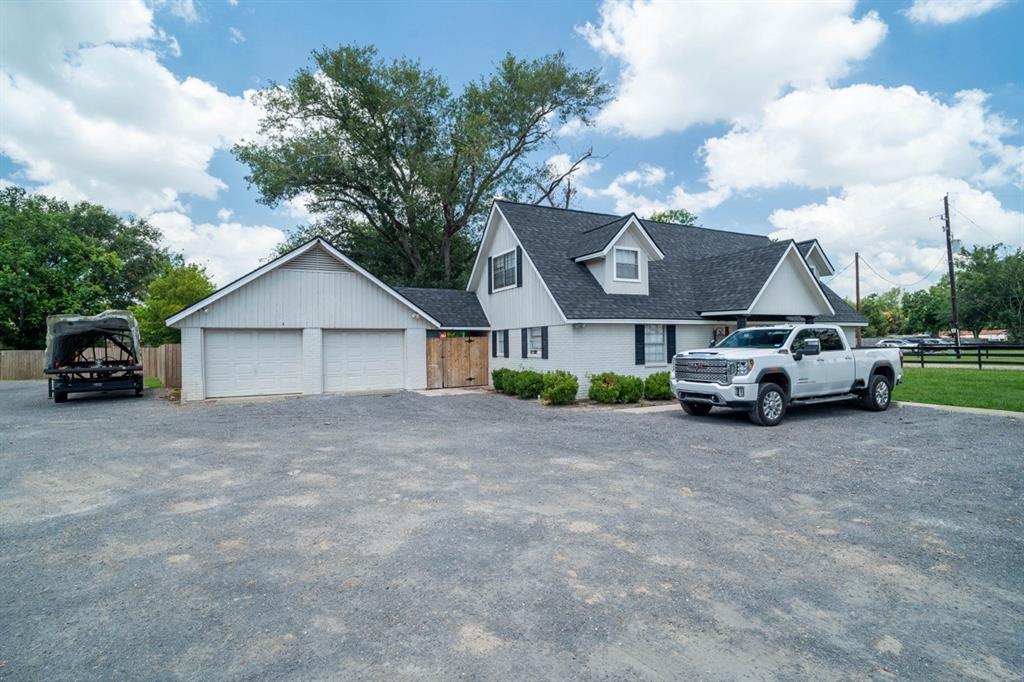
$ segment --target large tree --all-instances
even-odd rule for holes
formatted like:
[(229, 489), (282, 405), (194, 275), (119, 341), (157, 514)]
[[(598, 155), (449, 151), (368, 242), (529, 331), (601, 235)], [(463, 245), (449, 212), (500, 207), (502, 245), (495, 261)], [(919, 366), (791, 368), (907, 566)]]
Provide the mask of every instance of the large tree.
[(158, 346), (163, 344), (180, 342), (180, 330), (165, 326), (166, 318), (214, 292), (216, 288), (208, 276), (203, 266), (195, 264), (186, 264), (181, 256), (176, 256), (167, 265), (163, 273), (151, 282), (148, 288), (148, 295), (142, 304), (133, 308), (133, 312), (138, 320), (143, 346)]
[(658, 222), (673, 223), (683, 225), (697, 225), (698, 216), (684, 208), (677, 208), (673, 209), (668, 209), (652, 213), (647, 219)]
[(142, 297), (148, 284), (164, 267), (168, 258), (166, 251), (159, 246), (159, 232), (144, 221), (123, 219), (96, 205), (81, 203), (75, 205), (43, 196), (33, 196), (17, 186), (0, 189), (0, 347), (42, 348), (45, 342), (45, 320), (48, 315), (62, 313), (94, 314), (108, 308), (127, 308)]
[(263, 202), (272, 205), (299, 198), (342, 234), (363, 229), (359, 239), (371, 238), (378, 252), (394, 251), (400, 258), (400, 271), (378, 273), (395, 282), (453, 285), (464, 277), (471, 261), (461, 244), (474, 242), (492, 197), (551, 201), (561, 181), (579, 166), (570, 165), (569, 173), (552, 175), (551, 167), (531, 160), (553, 142), (556, 124), (574, 120), (588, 126), (609, 92), (596, 70), (574, 70), (561, 53), (530, 61), (506, 55), (492, 75), (470, 83), (457, 95), (440, 76), (411, 60), (382, 61), (373, 47), (348, 47), (313, 52), (313, 67), (301, 69), (287, 84), (273, 84), (256, 96), (264, 112), (260, 127), (261, 139), (236, 145), (234, 154), (251, 169), (246, 179), (260, 191)]

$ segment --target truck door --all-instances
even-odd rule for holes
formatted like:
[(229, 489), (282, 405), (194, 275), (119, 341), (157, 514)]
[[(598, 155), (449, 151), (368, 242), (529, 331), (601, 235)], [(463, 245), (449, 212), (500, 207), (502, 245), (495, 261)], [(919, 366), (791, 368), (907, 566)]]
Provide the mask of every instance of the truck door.
[(853, 383), (855, 371), (853, 353), (847, 347), (839, 333), (835, 329), (824, 328), (816, 330), (821, 343), (821, 353), (819, 357), (824, 358), (828, 376), (828, 393), (844, 393), (849, 391)]
[[(792, 397), (805, 397), (829, 393), (829, 370), (824, 353), (817, 356), (803, 356), (800, 360), (793, 363), (793, 378)], [(808, 328), (799, 331), (792, 342), (790, 350), (792, 354), (801, 353), (805, 340), (818, 337), (817, 330)]]

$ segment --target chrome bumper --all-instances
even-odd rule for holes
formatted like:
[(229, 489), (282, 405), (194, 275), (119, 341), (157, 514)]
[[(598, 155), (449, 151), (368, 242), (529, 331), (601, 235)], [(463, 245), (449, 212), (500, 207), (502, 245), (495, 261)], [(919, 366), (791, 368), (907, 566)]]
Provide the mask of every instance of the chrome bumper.
[(756, 402), (757, 394), (757, 384), (737, 383), (725, 385), (714, 383), (682, 381), (670, 379), (670, 385), (675, 396), (681, 401), (696, 402), (725, 407), (750, 407)]

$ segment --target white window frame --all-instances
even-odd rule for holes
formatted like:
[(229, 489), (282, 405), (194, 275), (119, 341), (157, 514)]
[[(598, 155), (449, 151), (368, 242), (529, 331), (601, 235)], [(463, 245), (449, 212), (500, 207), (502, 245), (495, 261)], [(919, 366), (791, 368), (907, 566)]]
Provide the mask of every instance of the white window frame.
[[(515, 288), (518, 284), (517, 276), (518, 276), (515, 253), (516, 249), (514, 248), (496, 255), (492, 256), (491, 281), (492, 293), (503, 291), (508, 289)], [(512, 275), (512, 283), (501, 287), (496, 287), (494, 279), (497, 273), (497, 269), (496, 265), (499, 258), (503, 258), (512, 253), (512, 265), (511, 269)]]
[(495, 332), (495, 353), (496, 357), (504, 357), (505, 353), (505, 333), (502, 329)]
[[(613, 277), (614, 281), (629, 282), (641, 282), (641, 274), (640, 249), (629, 247), (615, 247), (613, 250)], [(620, 277), (618, 273), (618, 263), (617, 254), (621, 251), (634, 253), (636, 258), (636, 264), (637, 278), (632, 278)]]
[[(541, 358), (543, 354), (543, 332), (541, 327), (533, 327), (527, 329), (527, 356), (531, 358)], [(533, 345), (536, 340), (536, 347)]]
[[(645, 367), (664, 366), (668, 364), (667, 357), (667, 329), (666, 325), (650, 324), (644, 324), (644, 351)], [(659, 328), (661, 333), (661, 341), (658, 345), (660, 348), (660, 353), (656, 354), (658, 359), (652, 360), (651, 346), (648, 343), (648, 333), (651, 328)]]

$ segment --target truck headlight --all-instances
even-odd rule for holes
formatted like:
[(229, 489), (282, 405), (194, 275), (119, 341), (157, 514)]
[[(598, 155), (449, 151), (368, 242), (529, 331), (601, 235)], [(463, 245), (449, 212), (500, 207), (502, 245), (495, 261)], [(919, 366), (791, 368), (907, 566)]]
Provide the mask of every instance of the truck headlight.
[(740, 360), (738, 361), (730, 361), (728, 364), (728, 372), (730, 376), (746, 376), (752, 369), (754, 364), (753, 360)]

